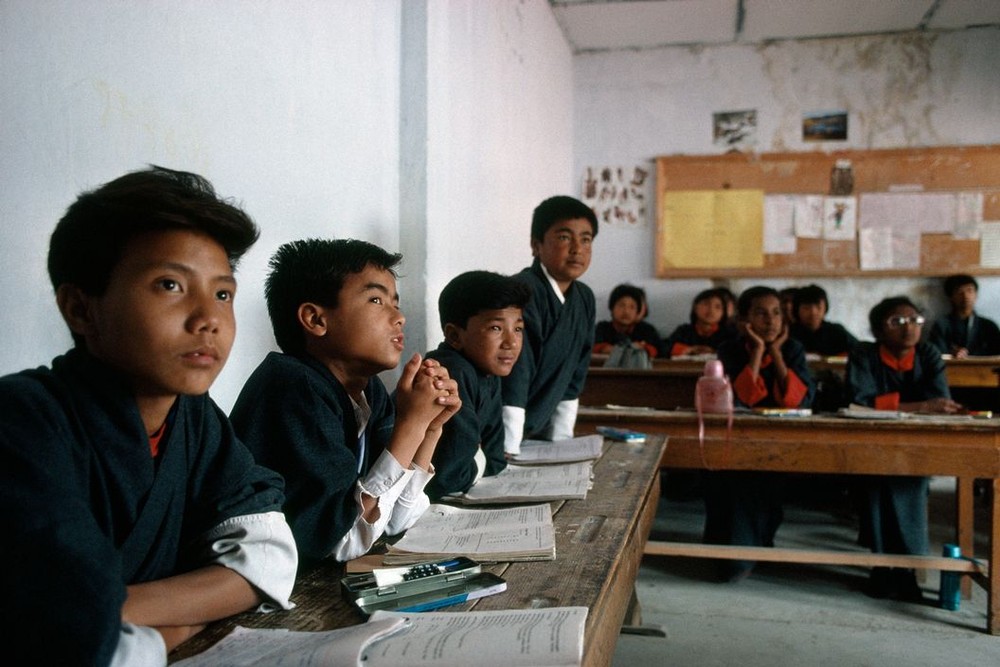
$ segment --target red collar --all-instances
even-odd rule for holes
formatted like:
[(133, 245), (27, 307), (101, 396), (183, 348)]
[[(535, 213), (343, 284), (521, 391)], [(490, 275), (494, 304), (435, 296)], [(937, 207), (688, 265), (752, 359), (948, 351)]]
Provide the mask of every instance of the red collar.
[(912, 349), (901, 358), (895, 357), (884, 345), (879, 345), (879, 353), (881, 362), (890, 369), (900, 372), (913, 371), (915, 358), (915, 348)]

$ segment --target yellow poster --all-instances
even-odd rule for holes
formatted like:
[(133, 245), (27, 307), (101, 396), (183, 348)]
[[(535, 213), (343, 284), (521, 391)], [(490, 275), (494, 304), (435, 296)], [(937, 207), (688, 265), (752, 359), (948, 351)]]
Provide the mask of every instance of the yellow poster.
[(763, 249), (763, 190), (706, 190), (702, 191), (674, 191), (665, 193), (660, 238), (660, 258), (664, 269), (762, 268), (764, 264)]

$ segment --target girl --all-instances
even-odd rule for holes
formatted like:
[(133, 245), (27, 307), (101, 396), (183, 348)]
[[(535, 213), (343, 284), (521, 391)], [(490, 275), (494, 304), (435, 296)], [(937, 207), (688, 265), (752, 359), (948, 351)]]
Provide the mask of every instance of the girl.
[(725, 295), (718, 289), (708, 289), (697, 294), (693, 302), (690, 314), (690, 323), (681, 325), (667, 338), (666, 347), (670, 357), (675, 357), (685, 355), (714, 354), (721, 343), (736, 336), (736, 329), (727, 324)]

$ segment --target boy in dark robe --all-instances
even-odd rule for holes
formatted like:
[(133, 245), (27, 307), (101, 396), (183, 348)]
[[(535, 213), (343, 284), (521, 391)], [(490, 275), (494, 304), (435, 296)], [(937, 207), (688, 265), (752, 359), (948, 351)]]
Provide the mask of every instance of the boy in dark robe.
[(974, 309), (978, 294), (978, 283), (972, 276), (962, 274), (949, 276), (944, 282), (944, 291), (951, 305), (950, 314), (935, 320), (928, 341), (944, 354), (950, 354), (959, 359), (971, 356), (990, 356), (1000, 354), (1000, 329), (995, 322), (978, 314)]
[(343, 562), (363, 555), (383, 533), (394, 535), (411, 526), (430, 504), (423, 490), (434, 470), (430, 462), (444, 423), (461, 407), (456, 384), (436, 361), (424, 360), (417, 353), (404, 365), (393, 402), (377, 373), (397, 367), (404, 348), (404, 317), (400, 309), (394, 269), (402, 258), (365, 241), (310, 239), (283, 244), (272, 258), (264, 292), (275, 337), (283, 353), (270, 352), (248, 379), (231, 412), (233, 426), (259, 461), (281, 473), (286, 479), (286, 511), (302, 557), (314, 560), (331, 556)]
[(4, 598), (0, 620), (14, 655), (30, 656), (33, 664), (166, 664), (167, 652), (214, 620), (260, 605), (287, 608), (298, 561), (294, 542), (282, 513), (282, 482), (278, 474), (257, 465), (206, 392), (226, 362), (235, 335), (233, 266), (257, 238), (257, 228), (244, 212), (217, 197), (210, 183), (197, 175), (157, 168), (125, 175), (77, 198), (51, 236), (48, 265), (58, 307), (74, 338), (75, 348), (44, 367), (0, 379), (0, 527), (4, 536), (0, 564)]
[(525, 284), (510, 277), (486, 271), (470, 271), (457, 276), (446, 285), (439, 296), (438, 307), (444, 340), (437, 349), (427, 353), (426, 358), (438, 361), (458, 384), (462, 407), (445, 425), (433, 457), (436, 474), (427, 487), (427, 493), (433, 500), (445, 494), (466, 492), (481, 477), (494, 475), (506, 468), (500, 380), (510, 373), (521, 351), (524, 326), (522, 312), (530, 297), (530, 291)]
[(572, 438), (581, 394), (590, 362), (596, 318), (595, 300), (592, 290), (579, 280), (590, 266), (592, 245), (598, 231), (597, 219), (592, 209), (581, 201), (567, 196), (554, 196), (538, 205), (533, 214), (531, 230), (532, 265), (514, 276), (530, 287), (532, 297), (524, 311), (525, 341), (520, 358), (509, 375), (502, 380), (503, 414), (505, 433), (504, 448), (509, 455), (519, 453), (522, 438), (557, 440)]
[(630, 284), (620, 284), (613, 289), (608, 300), (608, 308), (613, 319), (598, 322), (595, 331), (595, 343), (593, 349), (594, 354), (609, 354), (615, 346), (624, 343), (640, 347), (646, 351), (650, 358), (654, 358), (664, 353), (664, 343), (655, 327), (645, 320), (649, 313), (645, 291), (641, 288)]
[[(944, 363), (936, 349), (920, 340), (924, 318), (915, 305), (905, 296), (886, 298), (870, 310), (869, 321), (876, 342), (860, 344), (848, 357), (846, 377), (851, 402), (878, 409), (912, 412), (955, 413), (962, 407), (950, 398)], [(861, 494), (861, 541), (877, 553), (926, 554), (929, 547), (927, 516), (928, 477), (906, 476), (866, 476), (858, 477)], [(919, 601), (923, 597), (912, 569), (877, 567), (872, 570), (868, 594), (881, 598), (889, 597), (909, 601)]]

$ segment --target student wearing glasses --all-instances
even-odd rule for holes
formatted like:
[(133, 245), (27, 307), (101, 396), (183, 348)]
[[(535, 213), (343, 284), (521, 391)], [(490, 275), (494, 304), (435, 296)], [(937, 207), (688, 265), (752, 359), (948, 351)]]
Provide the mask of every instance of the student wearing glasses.
[[(870, 310), (869, 321), (876, 342), (861, 342), (849, 355), (846, 371), (849, 401), (878, 409), (928, 413), (956, 413), (963, 407), (950, 398), (944, 363), (937, 349), (920, 341), (925, 318), (911, 300), (903, 295), (885, 299)], [(907, 476), (863, 476), (859, 478), (861, 541), (877, 553), (926, 554), (929, 547), (927, 516), (928, 478)], [(875, 567), (871, 574), (868, 593), (874, 597), (919, 601), (923, 597), (912, 569)]]

